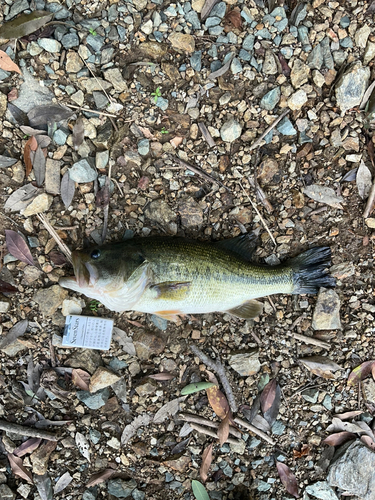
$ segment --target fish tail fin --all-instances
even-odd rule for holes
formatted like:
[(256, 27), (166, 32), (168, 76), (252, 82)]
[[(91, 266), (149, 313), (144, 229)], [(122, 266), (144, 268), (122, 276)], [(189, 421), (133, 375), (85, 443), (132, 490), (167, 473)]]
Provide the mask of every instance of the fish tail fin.
[(294, 285), (293, 294), (316, 294), (321, 286), (329, 288), (334, 287), (336, 283), (334, 278), (328, 274), (327, 268), (330, 264), (331, 258), (331, 249), (328, 247), (315, 247), (306, 251), (289, 261), (288, 264), (293, 268), (293, 279)]

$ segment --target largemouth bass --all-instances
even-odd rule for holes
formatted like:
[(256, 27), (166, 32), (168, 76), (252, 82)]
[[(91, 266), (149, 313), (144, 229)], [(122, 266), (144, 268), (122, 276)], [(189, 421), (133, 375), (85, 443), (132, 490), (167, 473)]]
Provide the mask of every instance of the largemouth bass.
[(255, 246), (255, 235), (242, 235), (236, 238), (213, 243), (192, 241), (182, 238), (171, 238), (155, 237), (134, 239), (81, 251), (74, 251), (72, 255), (75, 277), (60, 278), (60, 285), (99, 301), (109, 309), (118, 312), (133, 310), (157, 315), (168, 320), (176, 321), (179, 315), (218, 312), (228, 312), (240, 318), (253, 318), (260, 314), (263, 305), (253, 299), (273, 294), (295, 294), (316, 293), (320, 287), (333, 287), (336, 281), (326, 272), (331, 256), (330, 247), (315, 247), (286, 262), (276, 266), (264, 266), (250, 262), (251, 253)]

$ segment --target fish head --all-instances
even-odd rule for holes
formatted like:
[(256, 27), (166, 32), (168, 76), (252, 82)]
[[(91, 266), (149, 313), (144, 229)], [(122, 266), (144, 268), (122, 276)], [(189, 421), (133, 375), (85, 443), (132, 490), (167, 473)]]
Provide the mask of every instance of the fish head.
[(99, 247), (92, 247), (86, 250), (72, 251), (72, 260), (75, 277), (67, 277), (61, 278), (59, 282), (62, 286), (90, 296), (94, 294), (112, 293), (123, 289), (129, 279), (134, 272), (144, 261), (143, 257), (135, 252), (123, 253), (116, 244)]

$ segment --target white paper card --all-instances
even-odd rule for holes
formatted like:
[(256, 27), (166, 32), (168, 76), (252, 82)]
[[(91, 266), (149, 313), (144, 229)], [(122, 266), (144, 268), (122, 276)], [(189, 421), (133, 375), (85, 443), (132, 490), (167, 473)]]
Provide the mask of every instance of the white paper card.
[(76, 347), (103, 350), (108, 350), (110, 347), (114, 323), (113, 319), (73, 315), (68, 315), (66, 318), (62, 344), (63, 347)]

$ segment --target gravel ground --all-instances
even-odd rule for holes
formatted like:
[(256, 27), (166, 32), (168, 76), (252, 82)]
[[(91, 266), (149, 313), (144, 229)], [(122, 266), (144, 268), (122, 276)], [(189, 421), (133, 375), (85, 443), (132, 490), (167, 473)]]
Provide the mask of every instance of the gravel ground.
[[(4, 431), (0, 448), (0, 490), (2, 498), (52, 498), (51, 486), (57, 489), (56, 498), (93, 500), (102, 498), (193, 499), (191, 481), (199, 479), (203, 450), (213, 442), (213, 459), (205, 486), (211, 499), (291, 499), (279, 477), (276, 461), (289, 466), (306, 498), (336, 499), (340, 490), (328, 487), (327, 470), (334, 449), (322, 443), (333, 415), (358, 409), (364, 412), (355, 419), (371, 425), (375, 391), (373, 379), (367, 379), (360, 391), (346, 382), (351, 369), (374, 357), (371, 339), (374, 329), (373, 254), (375, 219), (365, 210), (374, 172), (374, 144), (371, 123), (374, 101), (370, 98), (375, 52), (374, 3), (356, 0), (306, 3), (251, 0), (226, 2), (142, 0), (93, 2), (5, 1), (2, 25), (24, 12), (39, 10), (55, 14), (53, 21), (43, 15), (40, 29), (15, 40), (0, 39), (0, 47), (23, 72), (7, 71), (0, 57), (0, 242), (2, 246), (1, 280), (14, 286), (16, 292), (0, 294), (1, 372), (0, 416), (3, 421), (54, 433), (59, 441), (31, 442), (26, 454), (13, 453), (27, 437)], [(327, 245), (332, 248), (332, 271), (338, 287), (315, 296), (275, 296), (263, 299), (264, 311), (258, 319), (245, 321), (224, 313), (185, 318), (178, 325), (142, 313), (115, 314), (89, 299), (59, 287), (58, 279), (73, 272), (37, 214), (42, 212), (70, 250), (91, 242), (116, 241), (134, 236), (176, 235), (205, 240), (227, 239), (258, 228), (260, 242), (253, 259), (273, 265), (312, 246)], [(177, 401), (185, 384), (206, 380), (206, 363), (189, 349), (194, 344), (212, 360), (222, 360), (240, 417), (246, 420), (254, 400), (270, 380), (277, 378), (281, 399), (271, 423), (259, 415), (254, 425), (265, 432), (274, 445), (240, 425), (242, 436), (224, 444), (187, 426), (180, 411), (220, 423), (202, 391)], [(61, 337), (67, 313), (113, 318), (117, 329), (109, 351), (61, 348)], [(111, 469), (104, 478), (91, 488), (86, 487), (94, 473)], [(24, 235), (12, 243), (5, 244), (5, 229)], [(27, 241), (35, 264), (19, 256)], [(318, 369), (299, 360), (318, 355)], [(148, 378), (163, 371), (174, 375), (168, 380)]]

